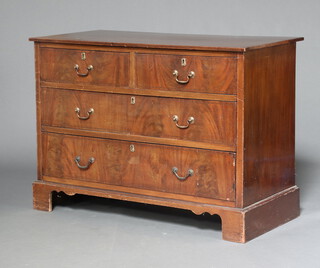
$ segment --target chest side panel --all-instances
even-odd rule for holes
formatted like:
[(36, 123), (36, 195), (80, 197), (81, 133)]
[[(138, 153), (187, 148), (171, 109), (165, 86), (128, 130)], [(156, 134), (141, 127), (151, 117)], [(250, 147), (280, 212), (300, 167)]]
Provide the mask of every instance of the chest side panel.
[(272, 47), (250, 52), (245, 55), (245, 66), (244, 113), (244, 204), (248, 205), (278, 192), (295, 184), (294, 153), (295, 127), (295, 44)]

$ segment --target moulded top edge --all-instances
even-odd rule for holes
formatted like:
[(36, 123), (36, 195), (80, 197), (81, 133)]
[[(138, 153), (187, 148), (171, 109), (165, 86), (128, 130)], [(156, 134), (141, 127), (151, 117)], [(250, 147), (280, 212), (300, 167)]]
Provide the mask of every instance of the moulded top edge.
[(52, 43), (75, 44), (91, 45), (117, 47), (157, 48), (170, 49), (196, 50), (217, 51), (242, 52), (257, 49), (291, 43), (304, 40), (304, 37), (283, 37), (261, 36), (234, 36), (212, 35), (184, 34), (162, 33), (136, 32), (97, 30), (96, 31), (92, 31), (72, 33), (39, 37), (33, 37), (29, 39), (30, 41)]

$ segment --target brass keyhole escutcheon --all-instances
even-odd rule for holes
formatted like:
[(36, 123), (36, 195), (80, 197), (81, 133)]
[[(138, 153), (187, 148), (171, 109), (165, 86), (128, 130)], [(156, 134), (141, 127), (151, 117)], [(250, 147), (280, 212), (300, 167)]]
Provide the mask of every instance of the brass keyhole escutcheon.
[(186, 66), (187, 62), (186, 63), (186, 58), (182, 58), (181, 61), (181, 66)]
[(135, 147), (132, 143), (130, 146), (130, 150), (131, 152), (135, 152)]
[(81, 60), (84, 60), (82, 61), (86, 60), (86, 54), (87, 53), (83, 52), (81, 54)]

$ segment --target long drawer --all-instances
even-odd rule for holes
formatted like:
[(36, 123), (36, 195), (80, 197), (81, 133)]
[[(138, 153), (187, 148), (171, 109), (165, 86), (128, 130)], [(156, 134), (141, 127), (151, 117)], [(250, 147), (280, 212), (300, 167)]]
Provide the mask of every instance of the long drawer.
[(188, 195), (192, 196), (234, 201), (235, 195), (234, 185), (235, 179), (235, 154), (231, 153), (179, 147), (148, 144), (113, 140), (79, 137), (56, 134), (43, 133), (42, 137), (43, 149), (43, 176), (76, 180), (81, 184), (81, 181), (91, 182), (153, 190), (155, 191)]
[(43, 106), (42, 113), (42, 124), (50, 126), (101, 131), (126, 134), (186, 140), (226, 145), (231, 147), (236, 145), (236, 104), (232, 102), (212, 101), (181, 99), (163, 98), (112, 94), (43, 88), (41, 97)]
[(129, 53), (125, 52), (112, 52), (85, 50), (69, 49), (47, 48), (42, 48), (40, 51), (41, 57), (40, 65), (41, 70), (40, 77), (41, 81), (61, 83), (66, 83), (82, 85), (94, 85), (120, 87), (128, 87), (129, 83)]

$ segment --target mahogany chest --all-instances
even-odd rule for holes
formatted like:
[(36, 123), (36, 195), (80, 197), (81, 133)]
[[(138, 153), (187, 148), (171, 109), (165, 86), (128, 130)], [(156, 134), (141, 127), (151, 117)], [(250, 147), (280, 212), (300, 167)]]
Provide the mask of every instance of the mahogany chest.
[(245, 37), (167, 34), (107, 31), (91, 31), (85, 32), (34, 38), (35, 51), (38, 163), (38, 179), (33, 183), (34, 209), (52, 211), (52, 192), (63, 192), (69, 195), (83, 194), (185, 209), (201, 214), (206, 212), (221, 216), (223, 239), (236, 242), (245, 242), (294, 218), (299, 215), (299, 190), (295, 183), (295, 58), (296, 42), (304, 38), (270, 37)]

